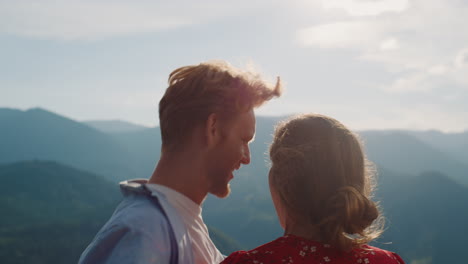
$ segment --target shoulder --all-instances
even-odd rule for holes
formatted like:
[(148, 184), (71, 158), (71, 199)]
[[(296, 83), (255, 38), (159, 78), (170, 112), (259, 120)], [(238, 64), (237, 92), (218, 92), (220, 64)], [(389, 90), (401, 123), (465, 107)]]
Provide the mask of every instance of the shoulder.
[(274, 259), (280, 258), (283, 252), (288, 252), (288, 243), (285, 242), (283, 237), (277, 239), (251, 250), (247, 251), (240, 251), (234, 252), (227, 257), (222, 263), (224, 264), (239, 263), (258, 263), (258, 261), (268, 261)]
[(364, 245), (364, 251), (363, 251), (368, 257), (379, 261), (379, 263), (398, 264), (405, 264), (405, 263), (401, 257), (396, 253), (382, 249), (375, 247), (366, 245), (365, 247)]
[(146, 230), (146, 232), (153, 230), (154, 228), (167, 226), (168, 223), (162, 211), (154, 205), (152, 201), (148, 197), (140, 196), (135, 196), (131, 197), (126, 197), (119, 205), (112, 216), (109, 220), (107, 224), (111, 225), (115, 225), (124, 226), (130, 228), (134, 230)]
[(246, 254), (249, 252), (245, 251), (236, 251), (238, 252), (234, 252), (221, 262), (221, 264), (225, 264), (242, 263), (248, 263), (249, 259), (248, 255)]
[(156, 239), (161, 240), (169, 240), (170, 225), (164, 215), (148, 198), (136, 196), (134, 197), (126, 197), (118, 206), (109, 220), (105, 224), (97, 234), (95, 240), (100, 241), (104, 238), (112, 237), (114, 239), (121, 237), (131, 238), (135, 240), (145, 240), (147, 241)]
[[(96, 235), (93, 240), (82, 254), (79, 263), (154, 263), (147, 260), (154, 259), (169, 259), (170, 245), (170, 227), (167, 221), (159, 210), (143, 199), (135, 199), (126, 197), (117, 208), (112, 216)], [(116, 261), (121, 259), (122, 262)]]

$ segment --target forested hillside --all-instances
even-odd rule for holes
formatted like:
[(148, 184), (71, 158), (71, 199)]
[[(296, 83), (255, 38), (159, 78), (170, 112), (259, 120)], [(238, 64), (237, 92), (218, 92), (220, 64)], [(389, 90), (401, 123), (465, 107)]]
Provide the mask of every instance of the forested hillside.
[[(121, 199), (118, 184), (110, 182), (99, 176), (54, 162), (42, 161), (24, 161), (0, 166), (0, 206), (2, 213), (0, 220), (0, 259), (2, 264), (31, 263), (39, 264), (54, 263), (61, 264), (76, 263), (81, 253), (90, 242), (97, 232), (111, 215), (116, 206)], [(218, 247), (225, 254), (240, 249), (240, 245), (219, 230), (210, 228), (210, 234)]]
[[(0, 109), (0, 192), (0, 208), (3, 212), (0, 221), (0, 263), (67, 263), (78, 256), (100, 227), (111, 214), (120, 199), (118, 182), (123, 179), (149, 177), (160, 155), (160, 136), (158, 128), (146, 128), (122, 125), (119, 129), (110, 130), (101, 123), (81, 123), (41, 109), (22, 111), (11, 109)], [(386, 230), (383, 237), (376, 242), (377, 246), (398, 251), (407, 262), (439, 264), (446, 263), (463, 263), (464, 257), (462, 248), (466, 240), (468, 217), (466, 209), (468, 205), (468, 174), (467, 145), (463, 139), (466, 133), (450, 134), (416, 131), (360, 131), (369, 158), (376, 163), (378, 170), (378, 184), (375, 199), (381, 202), (386, 221)], [(240, 248), (252, 248), (269, 241), (282, 234), (270, 197), (267, 181), (269, 165), (267, 152), (272, 136), (274, 125), (283, 118), (257, 117), (257, 129), (255, 140), (251, 145), (251, 164), (237, 171), (231, 183), (232, 193), (227, 199), (218, 199), (211, 196), (204, 202), (203, 217), (209, 226), (215, 242), (226, 254)]]

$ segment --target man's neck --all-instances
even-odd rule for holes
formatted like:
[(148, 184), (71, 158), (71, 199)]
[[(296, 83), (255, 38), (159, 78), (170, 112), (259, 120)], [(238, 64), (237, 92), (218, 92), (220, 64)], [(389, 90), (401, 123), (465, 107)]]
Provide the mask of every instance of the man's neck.
[(204, 186), (205, 180), (204, 181), (205, 173), (202, 162), (190, 153), (182, 152), (182, 153), (162, 155), (153, 173), (148, 182), (150, 183), (162, 185), (170, 188), (186, 196), (200, 206), (207, 195), (206, 187)]

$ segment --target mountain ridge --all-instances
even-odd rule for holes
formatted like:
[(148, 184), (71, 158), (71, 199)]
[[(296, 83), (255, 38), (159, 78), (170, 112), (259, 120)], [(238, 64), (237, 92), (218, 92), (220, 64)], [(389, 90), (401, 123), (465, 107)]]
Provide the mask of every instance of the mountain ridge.
[(148, 127), (141, 125), (140, 125), (127, 121), (117, 119), (115, 120), (91, 120), (83, 121), (81, 122), (99, 131), (106, 133), (114, 134), (115, 133), (122, 133), (133, 132), (148, 129), (152, 127)]
[[(0, 258), (2, 263), (76, 263), (80, 255), (98, 231), (112, 214), (115, 208), (122, 198), (118, 185), (107, 180), (101, 176), (52, 161), (39, 161), (24, 161), (0, 165), (0, 207), (2, 214), (0, 221)], [(219, 249), (225, 254), (241, 248), (240, 244), (227, 236), (220, 230), (210, 227), (210, 234)]]
[(38, 159), (47, 160), (55, 160), (73, 166), (96, 172), (109, 178), (121, 179), (126, 178), (130, 175), (135, 174), (130, 167), (126, 166), (132, 159), (125, 149), (116, 141), (108, 135), (79, 122), (39, 108), (23, 111), (0, 111), (0, 124), (2, 128), (0, 132), (0, 163), (9, 163), (17, 161)]

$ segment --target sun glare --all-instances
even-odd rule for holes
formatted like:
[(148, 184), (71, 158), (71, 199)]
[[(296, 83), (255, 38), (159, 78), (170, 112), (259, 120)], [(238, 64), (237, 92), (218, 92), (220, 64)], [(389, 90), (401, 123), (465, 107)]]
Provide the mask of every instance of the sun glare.
[(325, 9), (343, 9), (351, 15), (356, 16), (375, 16), (385, 12), (402, 12), (406, 10), (409, 6), (409, 0), (382, 0), (378, 1), (362, 0), (322, 0), (322, 4)]

